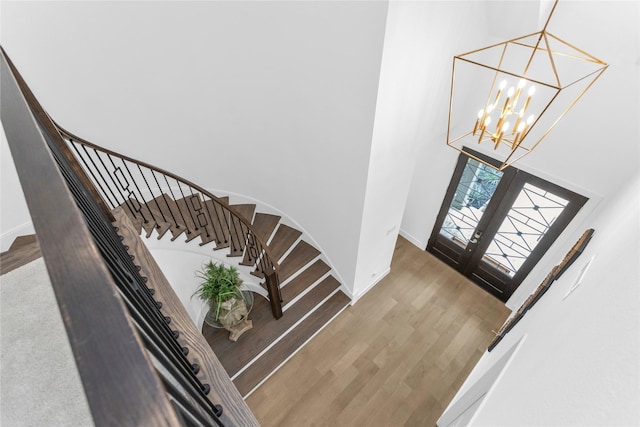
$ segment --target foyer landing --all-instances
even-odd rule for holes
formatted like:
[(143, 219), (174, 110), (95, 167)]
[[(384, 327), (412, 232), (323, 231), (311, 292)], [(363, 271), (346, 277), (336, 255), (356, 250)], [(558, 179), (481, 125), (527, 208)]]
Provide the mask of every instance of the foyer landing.
[(493, 337), (492, 329), (497, 331), (509, 314), (509, 310), (499, 301), (428, 253), (399, 237), (390, 274), (356, 304), (346, 309), (250, 396), (245, 400), (262, 425), (286, 427), (323, 426), (433, 426), (482, 354)]

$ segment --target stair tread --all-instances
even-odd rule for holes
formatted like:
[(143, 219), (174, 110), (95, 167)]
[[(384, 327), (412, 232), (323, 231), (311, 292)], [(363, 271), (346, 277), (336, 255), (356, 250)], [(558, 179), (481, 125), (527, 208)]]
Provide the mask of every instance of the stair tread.
[(136, 230), (138, 234), (140, 234), (142, 229), (142, 219), (138, 217), (136, 213), (132, 211), (132, 210), (131, 206), (126, 202), (124, 202), (117, 207), (121, 208), (130, 219), (132, 221), (133, 225)]
[(250, 222), (252, 221), (256, 206), (255, 204), (236, 204), (230, 206), (240, 215)]
[(300, 269), (320, 255), (320, 251), (302, 239), (286, 257), (280, 264), (279, 280), (283, 282)]
[[(153, 209), (148, 203), (153, 203), (155, 199), (150, 202), (139, 201), (137, 198), (130, 198), (120, 205), (120, 206), (131, 220), (140, 234), (144, 228), (147, 237), (149, 237), (155, 229), (161, 234), (166, 233), (168, 224), (162, 220), (162, 216), (157, 209)], [(156, 226), (160, 224), (160, 228)]]
[[(228, 256), (240, 256), (243, 254), (249, 229), (239, 218), (233, 216), (231, 222), (230, 234), (231, 236), (231, 249)], [(232, 205), (232, 207), (237, 213), (240, 216), (249, 222), (253, 221), (253, 215), (255, 211), (256, 204), (240, 204), (236, 205)]]
[(350, 299), (342, 292), (338, 292), (332, 296), (321, 306), (292, 330), (269, 350), (268, 357), (263, 356), (255, 362), (233, 381), (241, 395), (245, 396), (258, 384), (268, 376), (314, 335), (318, 331), (337, 314), (350, 303)]
[(35, 234), (31, 234), (29, 235), (24, 235), (16, 237), (8, 249), (9, 251), (18, 250), (23, 247), (31, 245), (38, 242), (37, 238)]
[(300, 294), (311, 285), (332, 269), (326, 263), (320, 259), (306, 269), (299, 275), (293, 279), (283, 287), (281, 291), (284, 305), (285, 304), (292, 300)]
[[(205, 205), (211, 217), (213, 223), (208, 226), (209, 234), (215, 237), (213, 239), (216, 243), (215, 249), (220, 249), (229, 247), (229, 244), (228, 213), (219, 202), (212, 200), (206, 200)], [(226, 195), (225, 197), (218, 198), (218, 199), (228, 204), (229, 199)], [(209, 241), (205, 236), (201, 238), (204, 245)]]
[(181, 217), (187, 227), (186, 234), (186, 241), (188, 242), (200, 236), (204, 232), (206, 232), (205, 228), (201, 225), (206, 225), (206, 221), (202, 217), (204, 214), (204, 205), (198, 193), (192, 195), (188, 195), (175, 201), (176, 204), (181, 213)]
[[(41, 253), (39, 244), (34, 234), (29, 236), (20, 236), (13, 242), (8, 251), (4, 252), (0, 254), (0, 274), (5, 274), (41, 257)], [(25, 239), (20, 239), (23, 237), (28, 237)]]
[[(169, 230), (172, 235), (172, 241), (179, 237), (182, 233), (186, 231), (186, 225), (180, 213), (178, 206), (171, 196), (167, 194), (163, 194), (146, 203), (148, 209), (153, 214), (157, 221), (161, 223), (161, 227), (157, 230), (160, 238)], [(166, 228), (164, 224), (169, 224), (168, 230)]]
[[(254, 230), (255, 229), (258, 236), (266, 243), (277, 226), (281, 217), (276, 215), (267, 214), (256, 212), (253, 221)], [(249, 266), (253, 265), (263, 252), (262, 250), (258, 250), (258, 245), (256, 244), (255, 250), (252, 251), (246, 250), (243, 260), (240, 264)], [(258, 274), (258, 277), (264, 277), (264, 274)]]
[(259, 213), (259, 212), (255, 214), (253, 222), (254, 227), (259, 237), (266, 241), (267, 241), (273, 232), (281, 218), (280, 216), (269, 214)]
[(272, 315), (269, 303), (266, 299), (256, 295), (254, 305), (249, 317), (253, 324), (253, 328), (244, 333), (237, 342), (231, 342), (228, 338), (228, 331), (211, 327), (205, 324), (203, 328), (203, 334), (222, 363), (230, 376), (234, 375), (274, 341), (340, 286), (336, 279), (330, 276), (306, 294), (285, 312), (282, 318), (276, 320)]
[(147, 238), (151, 235), (156, 225), (153, 214), (148, 208), (144, 202), (140, 202), (136, 199), (131, 198), (120, 206), (126, 206), (125, 211), (132, 220), (135, 226), (140, 228), (140, 232), (145, 231)]
[(302, 234), (302, 232), (284, 224), (280, 224), (275, 233), (269, 245), (272, 253), (276, 260), (280, 259)]

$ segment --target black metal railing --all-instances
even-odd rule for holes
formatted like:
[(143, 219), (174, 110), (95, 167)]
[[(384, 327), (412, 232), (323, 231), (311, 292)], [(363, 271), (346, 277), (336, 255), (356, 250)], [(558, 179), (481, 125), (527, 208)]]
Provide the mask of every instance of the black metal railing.
[(154, 291), (148, 287), (112, 224), (110, 215), (95, 196), (95, 192), (77, 171), (55, 126), (37, 102), (13, 65), (2, 49), (1, 62), (2, 83), (1, 112), (3, 124), (51, 281), (60, 308), (95, 425), (214, 426), (230, 425), (221, 407), (208, 400), (209, 386), (201, 382), (197, 375), (198, 367), (187, 360), (188, 349), (177, 342), (178, 333), (170, 328), (171, 320), (160, 312), (161, 304), (154, 299)]
[(91, 143), (58, 126), (58, 130), (107, 206), (111, 208), (122, 207), (137, 224), (149, 237), (154, 230), (161, 236), (170, 231), (173, 241), (184, 234), (187, 242), (200, 237), (200, 244), (214, 243), (216, 249), (228, 248), (230, 256), (242, 257), (240, 264), (253, 267), (252, 274), (264, 278), (273, 314), (277, 318), (282, 316), (282, 300), (278, 277), (279, 265), (262, 236), (256, 231), (250, 218), (245, 217), (223, 199), (217, 197), (205, 189), (174, 174)]

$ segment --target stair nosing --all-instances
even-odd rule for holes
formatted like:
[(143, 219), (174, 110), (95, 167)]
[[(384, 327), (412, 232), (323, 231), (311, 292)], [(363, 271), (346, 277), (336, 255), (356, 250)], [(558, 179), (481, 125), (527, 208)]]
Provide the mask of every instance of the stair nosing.
[(317, 335), (321, 332), (342, 313), (349, 307), (349, 303), (342, 308), (332, 317), (320, 328), (313, 334), (301, 345), (294, 351), (284, 360), (280, 364), (274, 368), (272, 372), (268, 374), (265, 378), (258, 382), (247, 394), (243, 395), (243, 399), (246, 399), (263, 384), (272, 376), (283, 366), (300, 351)]
[(252, 359), (242, 368), (237, 371), (231, 378), (232, 382), (269, 351), (273, 347), (278, 343), (284, 339), (292, 330), (299, 326), (302, 322), (308, 318), (321, 306), (325, 303), (337, 293), (341, 291), (339, 287), (338, 287), (318, 303), (314, 307), (282, 333), (278, 338), (273, 341)]
[[(338, 316), (351, 305), (347, 302), (344, 306), (340, 308), (316, 330), (279, 363), (269, 373), (247, 392), (243, 396), (245, 399), (266, 381), (271, 376), (296, 354)], [(342, 292), (339, 287), (335, 290), (318, 304), (312, 311), (293, 327), (287, 330), (287, 334), (283, 335), (274, 345), (275, 346), (288, 336), (291, 331), (292, 331), (313, 314), (323, 305), (340, 293), (342, 293), (348, 301), (348, 296)], [(258, 358), (252, 360), (251, 365), (248, 365), (231, 378), (233, 382), (238, 378), (256, 362)]]
[(289, 255), (302, 240), (303, 242), (302, 236), (303, 235), (299, 236), (283, 254), (277, 261), (278, 264), (282, 264), (282, 263)]
[[(269, 327), (263, 335), (261, 328), (255, 328), (250, 332), (255, 334), (256, 341), (252, 344), (248, 344), (245, 339), (240, 347), (235, 346), (240, 353), (232, 359), (228, 357), (223, 357), (223, 363), (229, 374), (233, 376), (266, 348), (270, 347), (274, 341), (280, 340), (283, 334), (291, 328), (291, 326), (299, 322), (300, 318), (307, 316), (317, 308), (318, 304), (337, 289), (341, 287), (338, 281), (327, 286), (315, 286), (304, 298), (305, 303), (298, 301), (287, 313), (281, 320), (270, 320), (271, 326), (263, 325), (261, 327)], [(222, 336), (216, 333), (217, 339), (209, 342), (215, 352), (219, 351), (227, 353), (231, 344)], [(261, 311), (262, 315), (267, 316), (271, 316), (265, 311)], [(268, 301), (265, 299), (265, 307), (268, 307)]]
[[(291, 282), (301, 275), (309, 268), (313, 265), (319, 260), (321, 260), (324, 262), (321, 257), (321, 256), (314, 257), (314, 258), (291, 275), (285, 280), (280, 282), (281, 289), (285, 287)], [(328, 267), (331, 269), (328, 271), (332, 271), (331, 267)]]
[(299, 230), (286, 224), (281, 222), (275, 230), (273, 234), (267, 243), (267, 244), (273, 253), (276, 250), (273, 247), (274, 243), (273, 241), (281, 227), (286, 227), (299, 233), (289, 246), (283, 253), (284, 254), (278, 257), (278, 264), (282, 258), (285, 256), (298, 241), (301, 240), (304, 234)]
[[(306, 288), (287, 303), (282, 306), (283, 313), (293, 306), (297, 302), (313, 289), (321, 283), (325, 281), (329, 276), (333, 277), (332, 270), (325, 273), (319, 278), (308, 286)], [(341, 289), (339, 285), (337, 289)]]

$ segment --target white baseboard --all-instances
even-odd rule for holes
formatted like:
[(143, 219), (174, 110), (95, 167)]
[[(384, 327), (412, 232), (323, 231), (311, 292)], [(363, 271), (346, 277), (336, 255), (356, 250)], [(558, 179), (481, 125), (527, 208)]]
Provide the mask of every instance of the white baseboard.
[(401, 229), (400, 228), (399, 235), (401, 236), (416, 246), (422, 249), (426, 249), (427, 243), (422, 241), (421, 240), (416, 238), (405, 231)]
[(25, 235), (30, 235), (35, 233), (32, 222), (28, 222), (13, 228), (5, 232), (0, 235), (0, 240), (1, 252), (7, 251), (13, 242), (16, 238)]
[(390, 267), (389, 267), (376, 277), (366, 288), (354, 295), (350, 295), (351, 299), (351, 305), (353, 305), (368, 292), (376, 285), (386, 277), (390, 272)]

